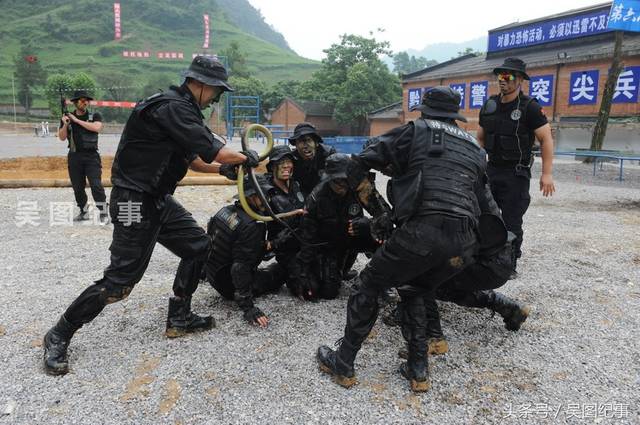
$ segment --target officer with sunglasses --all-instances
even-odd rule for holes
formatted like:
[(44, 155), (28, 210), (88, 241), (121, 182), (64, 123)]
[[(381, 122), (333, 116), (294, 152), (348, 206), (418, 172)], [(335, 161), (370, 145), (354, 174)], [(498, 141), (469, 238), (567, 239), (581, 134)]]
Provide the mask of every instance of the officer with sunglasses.
[(500, 93), (489, 98), (480, 111), (477, 139), (488, 153), (488, 162), (487, 173), (489, 177), (492, 194), (501, 210), (507, 229), (516, 235), (513, 247), (513, 270), (512, 277), (516, 276), (516, 261), (522, 255), (521, 248), (523, 237), (523, 217), (530, 203), (530, 191), (531, 168), (534, 158), (532, 150), (536, 138), (541, 145), (542, 171), (539, 186), (543, 196), (552, 196), (555, 190), (552, 174), (553, 150), (553, 139), (550, 124), (537, 100), (524, 94), (521, 90), (523, 81), (530, 79), (525, 70), (526, 65), (520, 58), (506, 58), (501, 66), (494, 69), (493, 73), (497, 76)]

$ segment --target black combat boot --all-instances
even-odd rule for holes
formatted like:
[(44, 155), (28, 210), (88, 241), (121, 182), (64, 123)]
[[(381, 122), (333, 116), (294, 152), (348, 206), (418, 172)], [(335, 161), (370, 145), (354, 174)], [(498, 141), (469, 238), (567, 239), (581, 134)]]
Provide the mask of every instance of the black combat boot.
[(440, 317), (437, 302), (433, 299), (425, 299), (425, 306), (427, 322), (426, 325), (427, 349), (428, 354), (433, 355), (441, 355), (448, 352), (448, 343), (442, 331)]
[(357, 352), (351, 344), (342, 339), (339, 347), (336, 352), (327, 346), (319, 346), (317, 353), (317, 358), (320, 370), (331, 375), (334, 381), (338, 384), (346, 388), (350, 388), (357, 383), (353, 364), (356, 356)]
[(185, 334), (199, 331), (208, 330), (216, 326), (214, 319), (210, 316), (201, 317), (191, 312), (191, 297), (171, 297), (169, 300), (169, 305), (165, 336), (169, 338), (174, 338), (184, 336)]
[(487, 307), (491, 310), (501, 315), (505, 324), (506, 329), (513, 331), (518, 331), (527, 318), (530, 312), (530, 307), (521, 305), (514, 300), (498, 292), (492, 291), (482, 291), (487, 293)]
[(409, 360), (400, 366), (399, 371), (404, 378), (410, 381), (410, 387), (413, 392), (427, 392), (430, 388), (430, 383), (428, 375), (428, 363), (426, 353), (414, 356), (410, 356)]
[[(430, 355), (442, 355), (448, 353), (448, 343), (442, 331), (439, 312), (436, 301), (432, 299), (425, 299), (424, 301), (426, 314), (426, 325), (427, 353)], [(399, 350), (398, 354), (399, 358), (408, 359), (408, 349), (405, 345), (405, 348)], [(408, 330), (403, 331), (408, 335), (410, 335), (410, 331)]]
[(59, 319), (58, 323), (45, 334), (43, 342), (44, 350), (44, 368), (46, 373), (52, 375), (63, 375), (68, 373), (69, 367), (67, 352), (68, 346), (73, 335), (81, 327), (70, 324), (63, 315)]

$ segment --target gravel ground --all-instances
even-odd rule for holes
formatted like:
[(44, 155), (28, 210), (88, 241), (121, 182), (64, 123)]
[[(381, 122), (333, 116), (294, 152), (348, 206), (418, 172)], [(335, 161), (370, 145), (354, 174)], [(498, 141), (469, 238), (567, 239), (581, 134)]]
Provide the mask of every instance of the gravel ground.
[[(48, 202), (72, 201), (71, 189), (24, 189), (0, 191), (0, 238), (2, 245), (0, 292), (4, 300), (0, 320), (0, 423), (39, 424), (351, 423), (428, 423), (451, 424), (496, 423), (640, 423), (640, 350), (638, 344), (640, 286), (640, 170), (631, 166), (623, 184), (616, 181), (617, 168), (606, 167), (593, 179), (590, 166), (563, 162), (556, 166), (557, 195), (545, 200), (535, 192), (526, 218), (525, 256), (520, 265), (521, 277), (508, 283), (502, 291), (532, 305), (532, 314), (519, 333), (505, 331), (500, 319), (482, 311), (443, 304), (443, 326), (450, 342), (450, 353), (431, 359), (431, 391), (423, 395), (414, 396), (396, 370), (400, 360), (395, 355), (403, 343), (398, 330), (378, 323), (356, 361), (359, 385), (347, 391), (319, 373), (313, 356), (318, 345), (334, 343), (344, 327), (347, 290), (337, 300), (307, 304), (288, 296), (285, 290), (256, 302), (273, 320), (266, 331), (247, 325), (234, 305), (224, 300), (208, 285), (202, 285), (193, 298), (194, 311), (214, 314), (219, 326), (210, 332), (170, 341), (163, 337), (168, 299), (178, 260), (158, 245), (146, 275), (126, 301), (108, 306), (96, 320), (78, 332), (70, 348), (71, 372), (63, 377), (49, 377), (41, 370), (41, 338), (67, 306), (107, 265), (111, 228), (94, 225), (50, 227)], [(180, 187), (176, 195), (204, 226), (208, 217), (230, 198), (233, 187)], [(41, 214), (41, 226), (15, 226), (17, 201), (37, 201)]]

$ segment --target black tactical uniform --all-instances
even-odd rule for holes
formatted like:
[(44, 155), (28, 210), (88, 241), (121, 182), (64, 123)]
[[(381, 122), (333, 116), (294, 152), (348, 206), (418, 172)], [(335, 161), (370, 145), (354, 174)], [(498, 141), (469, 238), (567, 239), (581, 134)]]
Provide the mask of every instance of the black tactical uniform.
[[(277, 221), (270, 221), (267, 225), (267, 238), (270, 243), (277, 262), (286, 274), (286, 285), (294, 293), (299, 293), (298, 277), (300, 273), (296, 256), (300, 249), (300, 243), (291, 231), (298, 231), (301, 221), (301, 214), (283, 219), (289, 227), (289, 229)], [(266, 169), (271, 173), (266, 175), (268, 186), (266, 193), (270, 206), (275, 214), (280, 214), (304, 208), (304, 196), (301, 191), (298, 182), (291, 178), (287, 179), (288, 188), (286, 192), (274, 182), (276, 172), (275, 167), (285, 159), (294, 160), (294, 155), (290, 148), (284, 145), (274, 147), (269, 155), (269, 162)]]
[[(189, 162), (197, 155), (209, 164), (224, 146), (204, 124), (200, 105), (185, 83), (182, 87), (172, 87), (168, 92), (156, 94), (139, 103), (134, 109), (125, 126), (112, 167), (112, 188), (110, 200), (110, 214), (114, 226), (110, 265), (105, 269), (103, 278), (85, 290), (68, 308), (56, 326), (45, 335), (45, 370), (52, 374), (65, 374), (68, 370), (66, 352), (67, 346), (75, 331), (92, 320), (109, 304), (125, 298), (142, 277), (157, 241), (181, 259), (173, 285), (174, 297), (170, 298), (166, 333), (168, 337), (180, 336), (187, 332), (211, 328), (213, 323), (212, 317), (200, 317), (190, 312), (191, 295), (196, 290), (201, 271), (210, 250), (211, 240), (190, 214), (172, 195), (178, 181), (186, 174)], [(197, 56), (184, 75), (208, 85), (230, 90), (226, 83), (227, 75), (223, 65), (212, 59)]]
[(449, 348), (441, 328), (440, 317), (436, 300), (449, 301), (467, 307), (486, 308), (501, 315), (508, 330), (517, 331), (528, 316), (529, 308), (504, 295), (492, 290), (503, 286), (508, 280), (512, 271), (512, 243), (515, 237), (514, 233), (507, 232), (499, 210), (492, 196), (488, 185), (485, 185), (485, 196), (478, 199), (480, 213), (477, 233), (479, 238), (479, 248), (473, 263), (434, 290), (430, 288), (427, 292), (421, 287), (405, 285), (397, 290), (402, 298), (395, 315), (400, 319), (403, 334), (408, 341), (412, 331), (404, 321), (412, 319), (407, 317), (406, 305), (412, 303), (416, 297), (422, 297), (425, 305), (427, 346), (429, 354), (444, 354)]
[[(68, 144), (69, 150), (67, 158), (68, 162), (68, 171), (76, 202), (81, 212), (75, 220), (87, 220), (87, 196), (85, 192), (86, 183), (88, 179), (93, 199), (101, 214), (101, 218), (106, 219), (107, 209), (105, 191), (101, 181), (102, 171), (101, 159), (98, 149), (98, 133), (90, 131), (71, 121), (68, 128)], [(70, 113), (80, 120), (88, 122), (102, 122), (102, 115), (97, 112), (87, 112), (79, 116), (77, 110)], [(85, 90), (77, 90), (71, 99), (72, 103), (82, 98), (93, 100)], [(61, 119), (59, 128), (64, 127)]]
[(315, 155), (312, 159), (308, 160), (304, 159), (298, 151), (294, 151), (294, 168), (293, 179), (299, 183), (301, 190), (305, 197), (308, 196), (315, 187), (320, 181), (325, 165), (326, 160), (329, 155), (336, 153), (335, 148), (324, 145), (323, 141), (316, 131), (315, 127), (308, 123), (300, 123), (295, 127), (293, 136), (289, 138), (290, 145), (295, 145), (296, 140), (308, 135), (314, 139), (317, 143)]
[[(530, 188), (531, 168), (534, 158), (532, 148), (535, 141), (534, 131), (549, 122), (537, 100), (520, 92), (514, 102), (502, 103), (499, 95), (490, 97), (480, 111), (479, 124), (484, 130), (484, 145), (489, 157), (487, 171), (493, 196), (501, 210), (503, 218), (508, 230), (515, 234), (514, 249), (514, 270), (515, 260), (521, 256), (521, 248), (523, 237), (522, 222), (530, 202)], [(525, 67), (521, 60), (514, 58), (507, 58), (504, 65), (494, 70), (496, 74), (503, 70), (520, 72), (528, 80), (529, 78), (524, 71)]]
[[(327, 160), (327, 165), (323, 179), (309, 195), (305, 203), (307, 213), (303, 216), (300, 231), (300, 236), (303, 242), (297, 258), (301, 268), (300, 282), (305, 298), (313, 299), (317, 297), (331, 299), (337, 297), (342, 277), (344, 263), (349, 252), (374, 252), (379, 245), (372, 238), (369, 219), (364, 217), (363, 208), (354, 191), (350, 189), (343, 195), (337, 194), (330, 186), (331, 179), (345, 178), (350, 159), (346, 154), (332, 154)], [(356, 234), (352, 236), (347, 232), (351, 220)], [(308, 290), (312, 294), (307, 296)]]
[[(385, 288), (407, 284), (433, 289), (460, 272), (471, 263), (478, 246), (476, 234), (479, 200), (485, 198), (485, 154), (473, 137), (456, 126), (453, 119), (466, 120), (458, 113), (460, 94), (447, 87), (436, 87), (427, 92), (420, 107), (424, 116), (449, 118), (449, 122), (420, 119), (395, 129), (380, 137), (356, 157), (364, 167), (392, 172), (392, 193), (395, 216), (399, 227), (374, 255), (360, 275), (361, 284), (358, 291), (349, 298), (345, 334), (338, 350), (334, 351), (325, 346), (318, 348), (318, 359), (322, 368), (334, 375), (343, 386), (351, 386), (355, 381), (353, 363), (356, 355), (377, 319), (378, 310), (377, 295)], [(407, 310), (411, 332), (409, 361), (401, 369), (402, 374), (411, 381), (412, 389), (423, 392), (428, 388), (426, 347), (425, 312), (423, 299), (418, 296)]]
[[(207, 232), (212, 238), (213, 247), (205, 268), (207, 279), (214, 288), (226, 299), (235, 299), (243, 312), (245, 318), (251, 322), (264, 315), (253, 303), (254, 297), (277, 290), (284, 282), (284, 270), (275, 263), (263, 269), (258, 269), (265, 252), (265, 243), (266, 227), (265, 223), (254, 220), (244, 211), (238, 201), (234, 205), (225, 206), (209, 220)], [(247, 181), (245, 197), (255, 193)]]

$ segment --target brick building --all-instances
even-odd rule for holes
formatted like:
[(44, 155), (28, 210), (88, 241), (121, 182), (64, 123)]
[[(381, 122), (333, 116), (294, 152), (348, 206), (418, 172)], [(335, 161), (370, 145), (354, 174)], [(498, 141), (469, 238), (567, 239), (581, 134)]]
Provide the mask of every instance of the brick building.
[[(468, 124), (461, 123), (468, 131), (475, 132), (478, 127), (478, 116), (481, 105), (490, 95), (499, 93), (496, 77), (492, 74), (492, 69), (502, 64), (505, 57), (516, 56), (527, 62), (527, 73), (532, 79), (521, 87), (524, 93), (537, 97), (552, 124), (558, 149), (584, 148), (589, 146), (592, 128), (597, 115), (613, 53), (614, 33), (606, 28), (611, 3), (605, 3), (530, 21), (503, 26), (489, 31), (487, 53), (481, 56), (467, 55), (403, 76), (403, 113), (405, 122), (417, 118), (420, 114), (407, 110), (419, 100), (424, 89), (438, 85), (448, 85), (462, 93), (461, 111), (469, 120)], [(624, 69), (618, 80), (611, 110), (611, 119), (604, 148), (640, 152), (640, 134), (638, 92), (640, 84), (640, 34), (625, 32), (623, 50)]]
[(402, 102), (400, 101), (373, 111), (367, 114), (367, 119), (369, 127), (369, 131), (368, 134), (372, 136), (383, 134), (392, 129), (403, 124), (405, 121), (405, 112), (402, 106)]
[(350, 130), (348, 127), (341, 126), (334, 120), (333, 115), (334, 108), (332, 104), (316, 101), (296, 101), (287, 97), (275, 108), (271, 114), (271, 124), (276, 125), (283, 126), (284, 131), (292, 132), (295, 126), (301, 122), (308, 122), (315, 126), (318, 132), (322, 136), (327, 136), (348, 135)]

